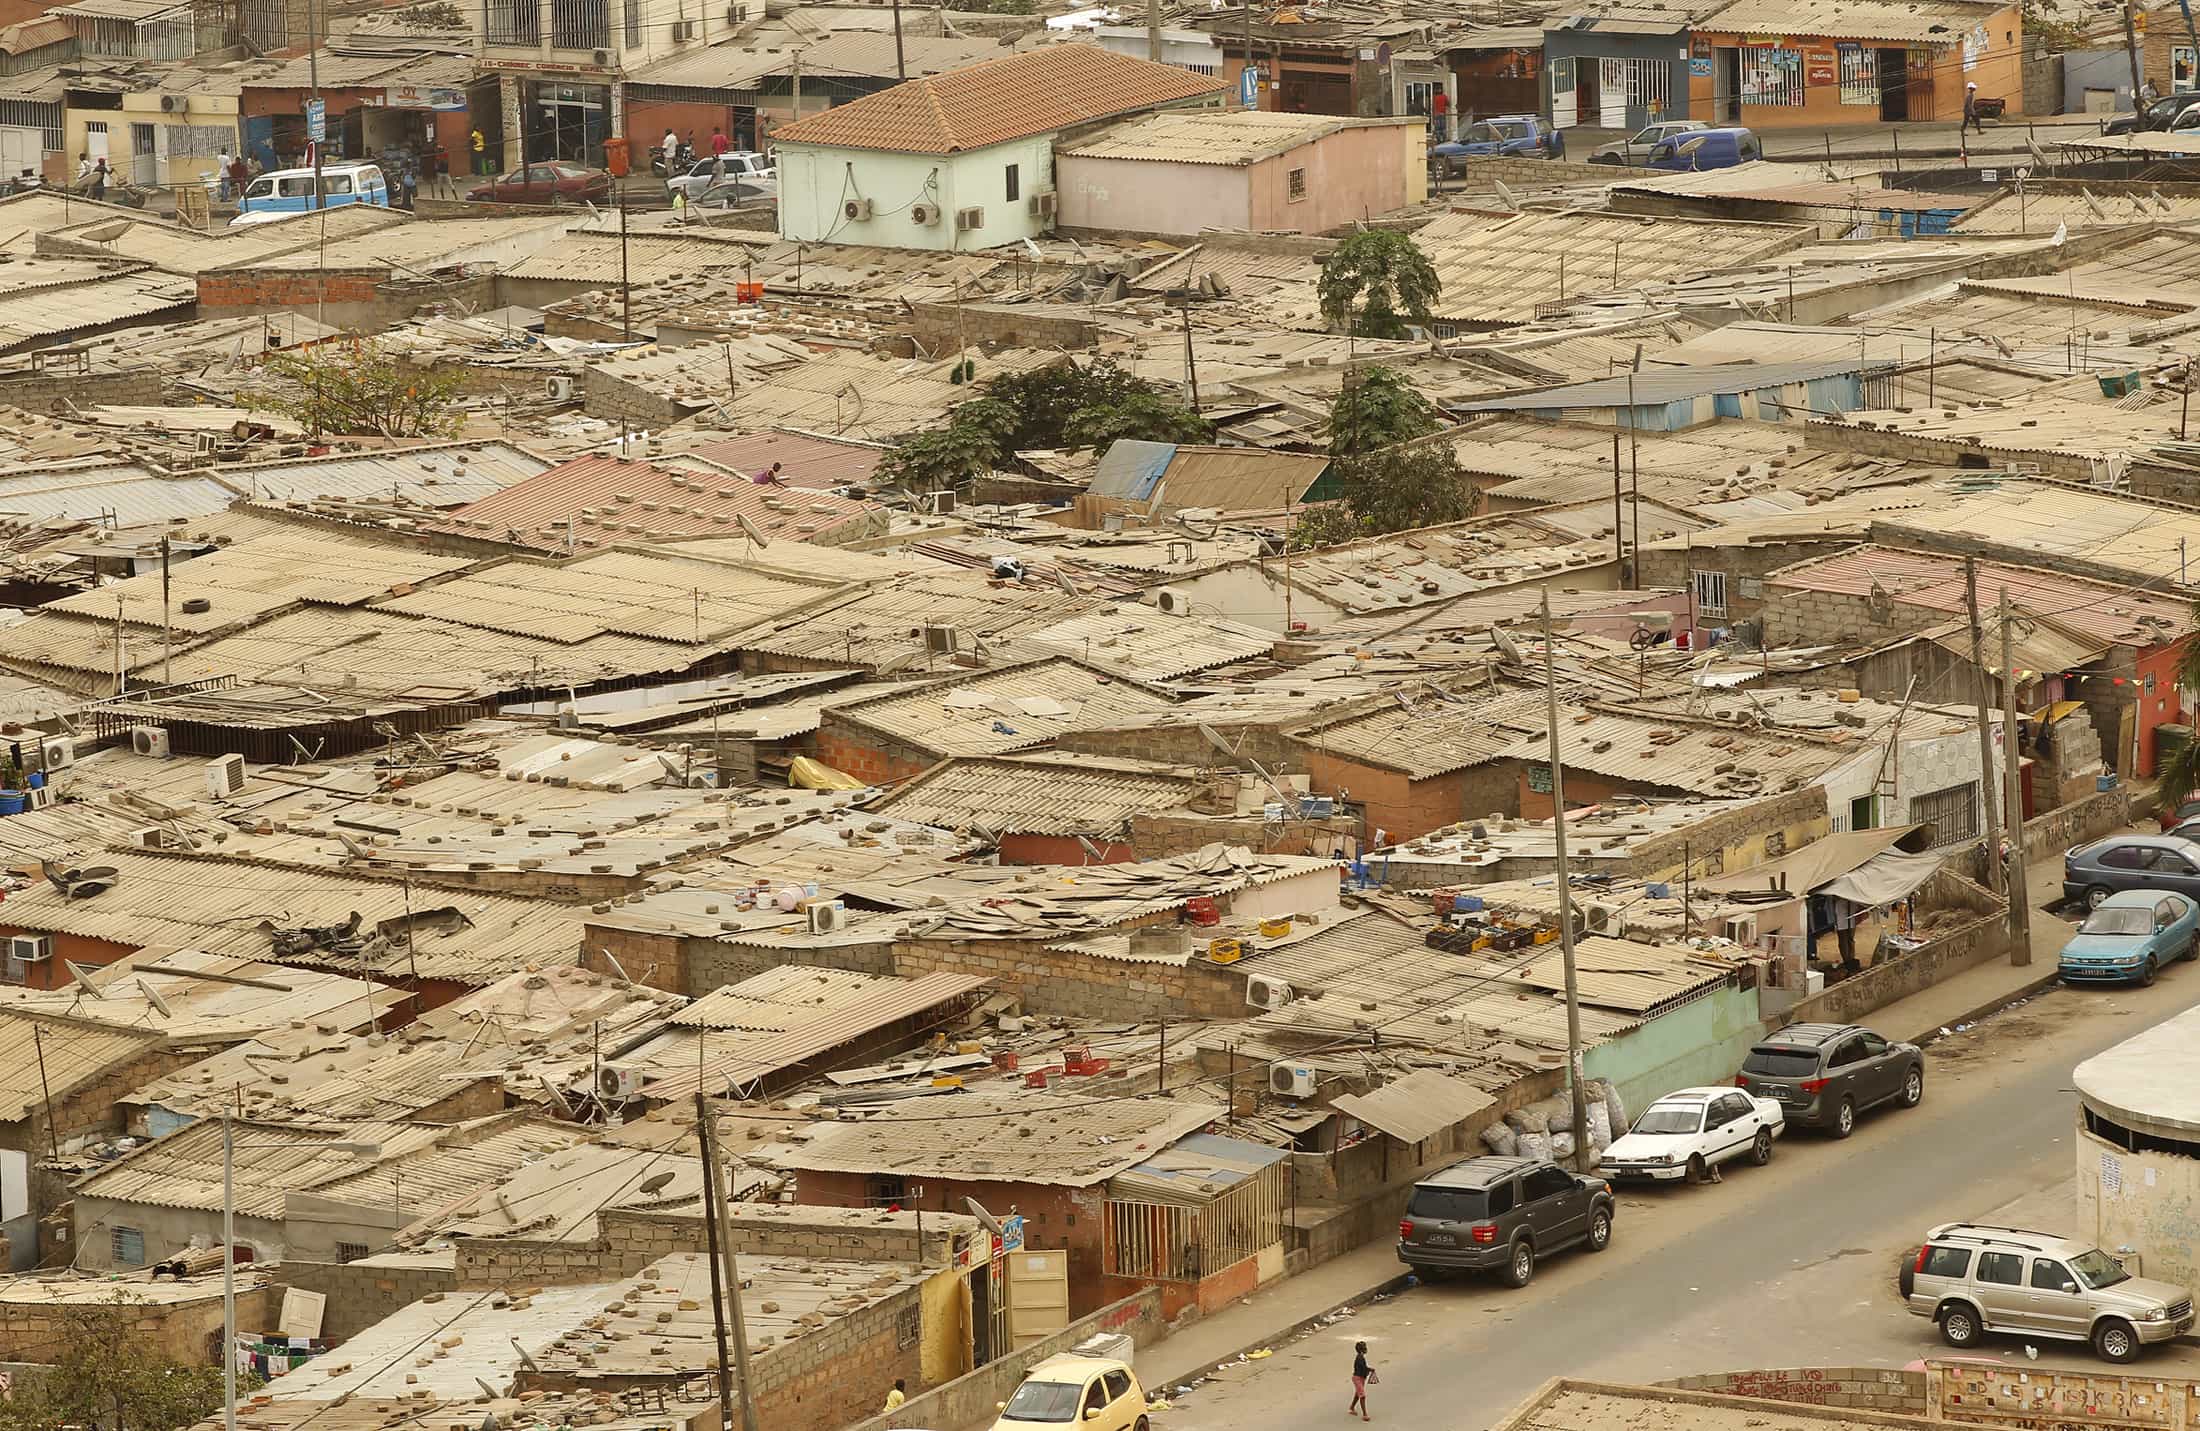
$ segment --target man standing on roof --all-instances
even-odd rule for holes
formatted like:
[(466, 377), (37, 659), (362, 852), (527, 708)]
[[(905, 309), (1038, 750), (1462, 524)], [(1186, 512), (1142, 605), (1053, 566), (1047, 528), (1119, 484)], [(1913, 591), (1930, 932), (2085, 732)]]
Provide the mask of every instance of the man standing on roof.
[(1983, 123), (1979, 113), (1976, 82), (1967, 82), (1963, 111), (1963, 123), (1958, 135), (1967, 133), (1974, 129), (1983, 136)]

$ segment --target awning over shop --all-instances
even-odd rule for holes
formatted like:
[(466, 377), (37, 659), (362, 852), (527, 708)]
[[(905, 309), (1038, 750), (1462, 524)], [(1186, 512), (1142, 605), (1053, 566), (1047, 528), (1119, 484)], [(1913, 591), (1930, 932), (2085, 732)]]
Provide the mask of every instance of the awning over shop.
[(1469, 1083), (1425, 1068), (1366, 1094), (1346, 1094), (1333, 1099), (1331, 1106), (1402, 1142), (1416, 1143), (1494, 1104), (1489, 1094)]
[(1904, 898), (1931, 877), (1943, 865), (1944, 857), (1935, 853), (1912, 854), (1890, 850), (1821, 886), (1817, 892), (1869, 907), (1883, 906)]
[(1835, 833), (1797, 849), (1779, 859), (1736, 872), (1696, 881), (1697, 888), (1719, 892), (1776, 889), (1798, 896), (1822, 890), (1830, 882), (1861, 867), (1890, 850), (1922, 847), (1927, 837), (1921, 824)]

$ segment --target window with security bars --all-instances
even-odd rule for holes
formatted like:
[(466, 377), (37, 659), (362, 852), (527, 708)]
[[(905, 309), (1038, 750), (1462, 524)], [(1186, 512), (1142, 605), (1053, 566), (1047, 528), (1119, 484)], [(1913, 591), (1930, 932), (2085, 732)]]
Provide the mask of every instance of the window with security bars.
[(212, 158), (234, 149), (238, 143), (235, 127), (215, 125), (165, 125), (163, 129), (167, 156), (174, 158)]
[(361, 1260), (368, 1256), (371, 1249), (365, 1244), (338, 1241), (334, 1248), (337, 1263), (349, 1263)]
[(1908, 817), (1912, 823), (1925, 823), (1931, 826), (1933, 848), (1965, 843), (1978, 838), (1980, 831), (1978, 794), (1979, 784), (1974, 781), (1911, 798)]
[(1745, 105), (1768, 105), (1801, 106), (1804, 102), (1804, 76), (1801, 51), (1774, 47), (1744, 47), (1741, 52), (1741, 103)]
[(1724, 571), (1692, 571), (1692, 577), (1696, 615), (1700, 618), (1724, 618), (1727, 613), (1727, 580)]
[(1882, 100), (1877, 51), (1854, 44), (1842, 44), (1837, 47), (1839, 82), (1839, 100), (1842, 105), (1877, 107)]
[(1287, 196), (1289, 200), (1300, 200), (1306, 197), (1307, 190), (1306, 179), (1306, 172), (1304, 168), (1295, 168), (1287, 172)]
[(144, 1239), (141, 1230), (118, 1226), (112, 1228), (110, 1234), (110, 1252), (112, 1264), (118, 1268), (137, 1268), (145, 1265)]

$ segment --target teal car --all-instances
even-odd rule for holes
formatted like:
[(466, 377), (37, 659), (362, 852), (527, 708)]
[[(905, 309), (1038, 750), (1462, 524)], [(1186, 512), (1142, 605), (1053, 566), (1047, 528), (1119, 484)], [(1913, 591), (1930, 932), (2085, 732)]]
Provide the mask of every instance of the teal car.
[(2108, 894), (2087, 915), (2060, 956), (2059, 974), (2065, 983), (2134, 983), (2150, 986), (2161, 966), (2177, 959), (2193, 957), (2200, 934), (2200, 908), (2190, 896), (2154, 890), (2129, 890)]

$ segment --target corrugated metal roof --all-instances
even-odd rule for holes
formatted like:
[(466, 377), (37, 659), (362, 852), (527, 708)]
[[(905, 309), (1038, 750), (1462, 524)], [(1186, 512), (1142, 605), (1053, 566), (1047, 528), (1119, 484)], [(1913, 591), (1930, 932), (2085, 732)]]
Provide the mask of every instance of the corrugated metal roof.
[(753, 527), (769, 541), (827, 542), (863, 526), (884, 527), (883, 508), (812, 489), (783, 489), (741, 477), (701, 477), (656, 464), (607, 456), (585, 456), (565, 462), (464, 506), (445, 519), (422, 524), (544, 550), (600, 547), (625, 542), (700, 536), (740, 536)]
[(1277, 633), (1208, 615), (1166, 615), (1139, 603), (1111, 602), (1014, 636), (1016, 646), (1064, 655), (1138, 680), (1166, 681), (1207, 669), (1268, 655), (1278, 643)]
[[(182, 632), (215, 631), (296, 604), (347, 606), (364, 603), (402, 584), (420, 582), (467, 567), (474, 558), (435, 555), (359, 539), (299, 532), (271, 534), (173, 565), (166, 579), (157, 571), (47, 604), (42, 610), (112, 623), (119, 611), (124, 622), (157, 630), (165, 623)], [(210, 604), (204, 612), (191, 613), (184, 603), (201, 598)]]
[[(1656, 945), (1592, 934), (1576, 941), (1575, 953), (1578, 999), (1585, 1006), (1641, 1017), (1652, 1016), (1731, 978), (1739, 964), (1678, 945)], [(1562, 1000), (1565, 986), (1561, 952), (1555, 944), (1539, 946), (1524, 959), (1507, 963), (1505, 978)]]
[(1056, 158), (1122, 159), (1218, 166), (1244, 166), (1311, 143), (1346, 129), (1426, 124), (1419, 116), (1373, 119), (1266, 111), (1200, 109), (1165, 111), (1121, 122), (1093, 135), (1056, 148)]
[(1338, 1094), (1331, 1105), (1400, 1141), (1415, 1144), (1494, 1104), (1491, 1095), (1470, 1083), (1431, 1069), (1419, 1069), (1366, 1094)]
[(1702, 22), (1697, 28), (1761, 35), (1807, 36), (1834, 39), (1886, 40), (1951, 45), (1969, 39), (1973, 29), (1996, 17), (2004, 7), (1995, 0), (1848, 0), (1738, 0)]
[[(374, 1016), (407, 1003), (408, 995), (363, 980), (186, 949), (135, 955), (87, 972), (87, 982), (101, 993), (95, 999), (75, 985), (53, 990), (0, 988), (0, 1011), (63, 1017), (160, 1034), (178, 1042), (221, 1042), (239, 1040), (298, 1021), (347, 1027), (369, 1023)], [(162, 998), (159, 1006), (143, 991), (148, 985)]]
[(774, 431), (698, 442), (684, 451), (748, 475), (768, 469), (774, 462), (782, 464), (780, 481), (789, 486), (803, 488), (833, 487), (867, 482), (890, 450), (885, 445), (839, 440), (809, 433)]
[(1833, 355), (1797, 361), (1708, 364), (1685, 367), (1656, 366), (1626, 375), (1463, 402), (1455, 405), (1469, 412), (1593, 408), (1623, 408), (1629, 405), (1653, 406), (1713, 395), (1744, 393), (1860, 371), (1868, 365), (1865, 356), (1853, 348)]
[(218, 469), (222, 479), (248, 491), (255, 500), (304, 501), (350, 498), (381, 498), (435, 508), (449, 508), (480, 500), (549, 469), (552, 464), (519, 447), (503, 442), (469, 442), (246, 464)]
[(132, 462), (104, 466), (30, 469), (0, 475), (0, 521), (28, 524), (47, 521), (100, 521), (111, 511), (117, 524), (130, 525), (206, 515), (227, 508), (238, 494), (207, 474), (158, 475)]
[(1303, 502), (1331, 465), (1327, 456), (1267, 451), (1259, 448), (1179, 446), (1154, 492), (1154, 510), (1165, 514), (1199, 508), (1221, 512), (1275, 510)]
[(1216, 1134), (1193, 1133), (1109, 1181), (1110, 1197), (1187, 1206), (1202, 1206), (1282, 1163), (1289, 1155), (1286, 1149)]
[(692, 563), (636, 552), (612, 551), (578, 562), (559, 565), (526, 560), (506, 561), (383, 603), (384, 609), (520, 636), (573, 644), (610, 633), (686, 645), (706, 644), (820, 597), (832, 588), (804, 583), (775, 573), (723, 563)]
[(112, 274), (98, 273), (92, 264), (93, 273), (74, 283), (43, 285), (26, 289), (14, 287), (0, 295), (0, 345), (15, 346), (109, 324), (187, 308), (197, 303), (196, 285), (173, 275), (150, 270)]
[(1112, 444), (1099, 458), (1087, 490), (1093, 495), (1143, 501), (1148, 499), (1176, 454), (1177, 444), (1137, 439), (1120, 439)]
[(1388, 769), (1399, 769), (1416, 781), (1482, 764), (1503, 756), (1517, 744), (1524, 730), (1543, 730), (1545, 698), (1541, 692), (1474, 688), (1455, 693), (1419, 692), (1401, 696), (1397, 704), (1296, 736), (1307, 746)]
[(1157, 1097), (1098, 1101), (1034, 1093), (1001, 1097), (971, 1095), (923, 1099), (882, 1109), (858, 1123), (821, 1124), (774, 1159), (778, 1166), (799, 1171), (892, 1172), (902, 1176), (1084, 1187), (1107, 1181), (1224, 1114), (1219, 1105)]
[[(1576, 713), (1560, 722), (1560, 740), (1566, 768), (1590, 771), (1638, 789), (1678, 789), (1711, 796), (1769, 795), (1805, 785), (1829, 768), (1859, 756), (1865, 746), (1844, 728), (1824, 743), (1791, 733), (1750, 731), (1716, 724), (1598, 710)], [(1539, 730), (1516, 739), (1502, 756), (1541, 764), (1548, 761), (1547, 731)]]
[(1143, 686), (1109, 677), (1075, 661), (1055, 658), (927, 686), (905, 695), (888, 696), (837, 708), (826, 716), (826, 725), (845, 724), (881, 732), (909, 746), (943, 756), (1003, 754), (1042, 745), (1067, 730), (1107, 727), (1120, 716), (1155, 710), (1173, 704), (1166, 697)]
[(903, 35), (899, 40), (887, 31), (834, 30), (797, 46), (760, 46), (748, 40), (736, 40), (672, 57), (629, 75), (628, 83), (639, 86), (748, 91), (765, 79), (791, 73), (797, 54), (804, 79), (839, 77), (894, 79), (900, 71), (914, 77), (935, 74), (1001, 53), (1001, 40), (988, 36), (975, 37)]
[(42, 1105), (50, 1088), (60, 1096), (163, 1045), (165, 1036), (152, 1029), (135, 1030), (42, 1015), (36, 1016), (0, 1009), (0, 1122), (14, 1123)]
[[(2020, 611), (2057, 619), (2101, 640), (2141, 647), (2166, 646), (2183, 636), (2191, 612), (2183, 600), (2030, 567), (1980, 561), (1975, 578), (1982, 603), (2005, 588)], [(1865, 545), (1828, 557), (1783, 568), (1765, 578), (1768, 590), (1811, 591), (1867, 597), (1876, 589), (1901, 604), (1948, 612), (1966, 610), (1963, 562), (1959, 557)]]
[(959, 759), (902, 786), (873, 809), (907, 820), (959, 830), (981, 824), (998, 833), (1110, 836), (1124, 834), (1133, 815), (1178, 809), (1204, 788), (1200, 775), (1187, 768), (1085, 756), (1044, 754), (1000, 759)]

